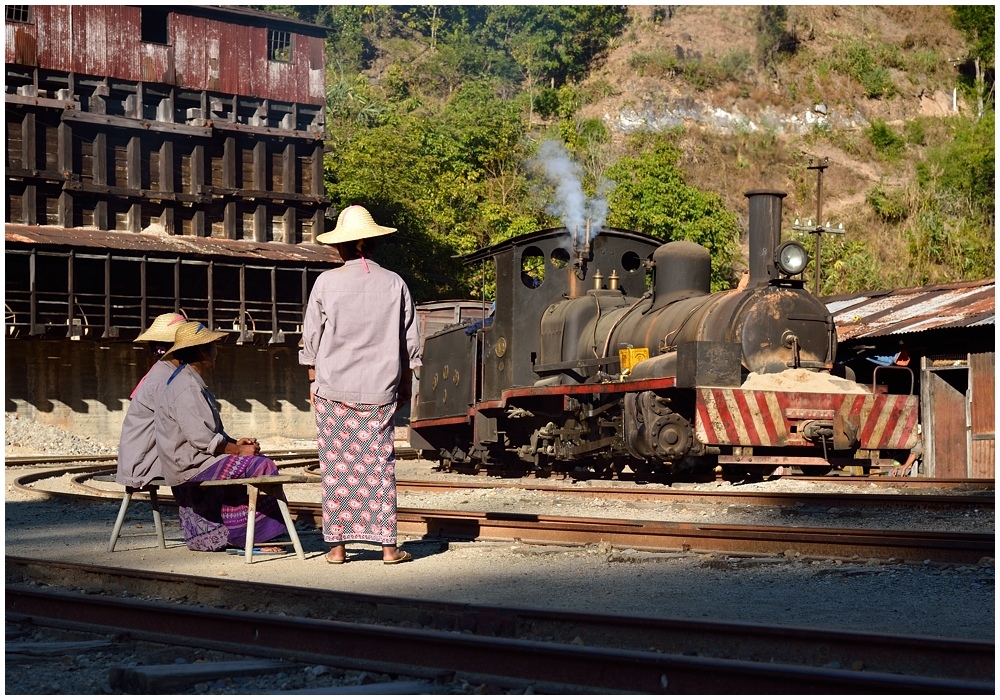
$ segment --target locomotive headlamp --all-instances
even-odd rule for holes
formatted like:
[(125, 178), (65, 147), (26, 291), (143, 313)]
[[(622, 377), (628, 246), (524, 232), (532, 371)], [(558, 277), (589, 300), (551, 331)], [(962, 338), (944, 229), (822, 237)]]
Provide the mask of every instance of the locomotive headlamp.
[(792, 276), (799, 274), (804, 270), (808, 262), (808, 256), (803, 246), (797, 242), (789, 241), (781, 245), (777, 250), (775, 256), (775, 262), (779, 270), (785, 275)]

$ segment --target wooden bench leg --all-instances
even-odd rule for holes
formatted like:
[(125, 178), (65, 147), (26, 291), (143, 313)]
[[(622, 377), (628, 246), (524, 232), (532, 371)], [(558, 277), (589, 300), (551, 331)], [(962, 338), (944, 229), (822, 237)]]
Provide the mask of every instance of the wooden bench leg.
[(287, 530), (295, 551), (300, 560), (305, 560), (305, 556), (295, 528), (294, 521), (289, 510), (286, 497), (281, 486), (279, 484), (272, 495), (276, 498)]
[(248, 502), (247, 528), (245, 546), (245, 564), (252, 564), (253, 549), (255, 544), (254, 538), (255, 536), (255, 524), (257, 504), (257, 500), (259, 489), (251, 484), (247, 484)]
[(277, 500), (280, 511), (290, 539), (299, 560), (305, 560), (304, 552), (294, 526), (294, 522), (287, 504), (287, 500), (281, 484), (263, 484), (257, 485), (247, 484), (248, 498), (248, 519), (246, 543), (245, 547), (247, 564), (252, 563), (252, 552), (254, 545), (255, 523), (258, 494), (262, 492), (273, 497)]
[(113, 552), (120, 534), (133, 492), (130, 488), (126, 488), (121, 504), (117, 519), (113, 529), (107, 551)]

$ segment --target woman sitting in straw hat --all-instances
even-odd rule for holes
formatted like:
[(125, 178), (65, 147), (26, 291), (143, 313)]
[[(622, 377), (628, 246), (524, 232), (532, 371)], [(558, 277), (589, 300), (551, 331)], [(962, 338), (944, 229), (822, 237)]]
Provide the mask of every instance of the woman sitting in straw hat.
[(333, 565), (347, 562), (345, 542), (358, 541), (382, 545), (382, 559), (386, 565), (410, 561), (413, 556), (397, 547), (396, 494), (393, 414), (398, 400), (405, 403), (410, 398), (411, 370), (420, 366), (419, 338), (414, 305), (407, 286), (399, 276), (364, 257), (364, 239), (385, 235), (397, 229), (376, 225), (368, 211), (357, 204), (342, 211), (334, 230), (317, 236), (317, 242), (336, 245), (344, 266), (320, 274), (310, 294), (303, 326), (303, 347), (299, 355), (299, 363), (309, 367), (310, 397), (314, 404), (322, 478), (324, 540), (333, 546), (325, 558)]
[(135, 387), (130, 396), (131, 400), (123, 422), (120, 438), (116, 479), (119, 484), (140, 489), (153, 479), (162, 476), (162, 471), (155, 446), (154, 411), (160, 394), (168, 378), (177, 366), (177, 360), (163, 360), (164, 356), (173, 343), (176, 328), (187, 320), (183, 315), (175, 313), (158, 315), (149, 328), (136, 338), (136, 342), (147, 342), (155, 360), (151, 367)]
[[(259, 454), (260, 448), (256, 438), (233, 439), (225, 432), (215, 401), (204, 380), (205, 374), (215, 367), (218, 350), (214, 344), (227, 333), (210, 331), (203, 324), (191, 321), (177, 327), (174, 343), (165, 357), (174, 357), (179, 364), (167, 380), (156, 408), (155, 417), (156, 444), (165, 480), (179, 505), (180, 524), (189, 550), (220, 551), (228, 546), (245, 548), (248, 507), (246, 490), (241, 486), (208, 489), (197, 486), (200, 481), (246, 478), (278, 474), (275, 462)], [(254, 536), (262, 543), (287, 532), (276, 499), (263, 496), (259, 497)], [(259, 548), (265, 552), (283, 552), (285, 548), (273, 546)]]

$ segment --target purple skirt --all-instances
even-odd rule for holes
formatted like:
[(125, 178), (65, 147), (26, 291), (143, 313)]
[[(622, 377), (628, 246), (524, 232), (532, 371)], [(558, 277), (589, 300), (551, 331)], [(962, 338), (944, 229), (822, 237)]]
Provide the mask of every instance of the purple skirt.
[[(179, 521), (188, 548), (197, 551), (221, 551), (230, 546), (245, 549), (248, 511), (248, 499), (245, 485), (204, 488), (197, 485), (201, 481), (235, 479), (278, 474), (278, 469), (272, 459), (262, 456), (228, 455), (183, 484), (171, 488), (179, 507)], [(255, 545), (287, 533), (277, 501), (274, 497), (259, 494), (255, 522)]]
[(397, 514), (393, 416), (395, 405), (346, 404), (316, 396), (315, 401), (318, 447), (321, 467), (324, 541), (330, 543), (357, 541), (393, 546), (397, 539)]

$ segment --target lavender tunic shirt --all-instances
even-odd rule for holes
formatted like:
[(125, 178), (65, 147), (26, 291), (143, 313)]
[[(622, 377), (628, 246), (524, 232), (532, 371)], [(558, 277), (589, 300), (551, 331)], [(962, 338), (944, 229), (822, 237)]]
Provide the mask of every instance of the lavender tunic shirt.
[(311, 291), (304, 320), (303, 347), (299, 354), (299, 364), (315, 367), (315, 381), (312, 387), (313, 393), (325, 399), (346, 403), (384, 405), (396, 401), (400, 378), (405, 367), (412, 369), (421, 366), (419, 332), (414, 305), (409, 290), (400, 276), (369, 260), (358, 259), (346, 261), (342, 267), (322, 273)]

